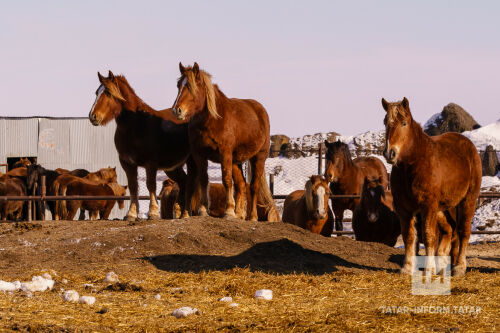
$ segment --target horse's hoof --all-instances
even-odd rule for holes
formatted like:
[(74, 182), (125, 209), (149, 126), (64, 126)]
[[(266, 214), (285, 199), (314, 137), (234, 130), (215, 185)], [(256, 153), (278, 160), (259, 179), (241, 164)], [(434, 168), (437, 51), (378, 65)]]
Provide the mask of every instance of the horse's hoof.
[(224, 217), (224, 219), (231, 221), (236, 221), (238, 220), (236, 216), (234, 215), (229, 214), (225, 214)]
[(132, 216), (128, 215), (126, 216), (125, 216), (124, 220), (129, 222), (133, 222), (137, 220), (137, 217)]
[(466, 271), (466, 267), (464, 266), (455, 266), (452, 270), (452, 276), (456, 277), (463, 276), (465, 275)]
[(153, 214), (149, 215), (148, 213), (148, 220), (156, 220), (160, 219), (160, 216), (157, 214)]
[(413, 269), (410, 268), (405, 266), (400, 269), (399, 273), (403, 275), (412, 275), (413, 273)]
[(184, 213), (178, 218), (181, 219), (186, 219), (190, 218), (190, 215), (188, 213)]

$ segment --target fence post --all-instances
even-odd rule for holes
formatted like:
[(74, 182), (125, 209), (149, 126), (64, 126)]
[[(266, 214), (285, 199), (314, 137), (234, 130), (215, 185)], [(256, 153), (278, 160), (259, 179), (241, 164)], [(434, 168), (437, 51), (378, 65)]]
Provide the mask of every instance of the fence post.
[[(27, 211), (28, 209), (27, 214), (28, 215), (27, 218), (30, 223), (32, 220), (32, 201), (27, 201)], [(7, 202), (6, 203), (7, 205)]]
[[(31, 217), (32, 215), (32, 220), (36, 220), (36, 201), (33, 200), (28, 202), (29, 204), (32, 208)], [(35, 183), (33, 187), (33, 189), (31, 195), (35, 196), (36, 194), (36, 188), (37, 184)]]
[(322, 142), (319, 143), (318, 161), (318, 175), (322, 175), (322, 169), (323, 151)]
[(274, 174), (272, 173), (270, 174), (269, 175), (269, 186), (271, 194), (274, 195)]
[(41, 180), (41, 197), (42, 195), (41, 204), (41, 213), (40, 211), (41, 216), (41, 220), (43, 221), (45, 220), (45, 216), (46, 204), (45, 199), (44, 199), (46, 195), (46, 176), (44, 175), (42, 175)]

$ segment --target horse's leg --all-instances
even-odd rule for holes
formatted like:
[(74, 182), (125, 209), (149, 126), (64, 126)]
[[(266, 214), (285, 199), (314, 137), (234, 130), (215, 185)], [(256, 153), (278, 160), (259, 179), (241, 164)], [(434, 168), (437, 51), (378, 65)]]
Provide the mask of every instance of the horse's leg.
[(207, 216), (209, 215), (208, 211), (209, 207), (209, 187), (208, 169), (207, 171), (208, 165), (208, 160), (204, 159), (203, 157), (196, 161), (197, 175), (195, 182), (195, 184), (199, 184), (195, 188), (195, 195), (200, 197), (199, 202), (200, 200), (198, 211), (199, 216)]
[(135, 221), (137, 218), (137, 213), (139, 205), (138, 200), (138, 189), (137, 170), (137, 166), (130, 164), (124, 160), (120, 159), (120, 163), (126, 174), (127, 178), (128, 187), (130, 195), (130, 206), (125, 219), (131, 221)]
[(97, 210), (91, 210), (93, 211), (89, 211), (89, 219), (92, 220), (96, 220), (98, 219), (98, 215), (99, 211)]
[(268, 155), (268, 150), (264, 151), (260, 151), (250, 160), (251, 164), (252, 177), (251, 184), (251, 193), (252, 203), (250, 215), (250, 221), (258, 221), (258, 216), (257, 205), (261, 183), (261, 179), (264, 173), (265, 167), (265, 161)]
[[(335, 205), (332, 199), (332, 208), (334, 212), (335, 218), (335, 230), (338, 231), (343, 231), (343, 221), (344, 209), (338, 206), (341, 206), (339, 205)], [(340, 236), (340, 234), (337, 235)]]
[(425, 247), (426, 258), (425, 269), (425, 275), (429, 277), (436, 272), (435, 253), (436, 255), (436, 237), (440, 237), (437, 234), (438, 229), (437, 222), (437, 210), (433, 207), (427, 207), (427, 209), (422, 212), (422, 226), (421, 224), (424, 245)]
[(159, 210), (156, 194), (156, 182), (157, 168), (153, 166), (146, 166), (146, 182), (147, 188), (149, 192), (150, 198), (150, 203), (148, 215), (148, 219), (160, 219)]
[(451, 243), (453, 230), (451, 226), (442, 212), (441, 211), (437, 213), (437, 224), (438, 224), (441, 236), (437, 251), (437, 273), (443, 275), (445, 274), (445, 270), (447, 265), (451, 247)]
[(452, 270), (452, 276), (461, 276), (465, 274), (467, 266), (466, 259), (466, 249), (468, 245), (469, 240), (471, 231), (471, 222), (475, 211), (476, 199), (474, 196), (470, 196), (470, 197), (463, 200), (457, 207), (457, 229), (459, 246), (458, 255), (456, 259), (457, 264)]
[(404, 242), (405, 248), (405, 256), (403, 266), (400, 271), (400, 273), (405, 274), (412, 274), (415, 268), (415, 253), (416, 248), (415, 244), (417, 240), (416, 234), (415, 221), (415, 217), (410, 215), (404, 214), (399, 215), (400, 220), (402, 236)]
[(85, 210), (81, 208), (80, 207), (80, 212), (78, 220), (85, 220)]
[[(221, 151), (222, 158), (221, 163), (222, 176), (222, 180), (226, 193), (226, 202), (225, 213), (224, 218), (229, 219), (236, 217), (235, 212), (235, 207), (234, 192), (232, 172), (233, 168), (232, 151), (226, 151)], [(203, 190), (203, 183), (202, 185), (202, 192)]]
[(246, 187), (246, 183), (242, 173), (241, 166), (237, 164), (233, 164), (232, 169), (233, 175), (233, 179), (236, 186), (236, 217), (245, 221), (247, 213), (247, 202)]

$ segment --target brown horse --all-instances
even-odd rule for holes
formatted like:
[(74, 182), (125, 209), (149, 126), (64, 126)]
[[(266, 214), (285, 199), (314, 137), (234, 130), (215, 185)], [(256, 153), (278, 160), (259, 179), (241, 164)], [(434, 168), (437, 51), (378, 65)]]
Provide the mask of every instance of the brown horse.
[(187, 160), (188, 174), (194, 166), (189, 157), (188, 125), (175, 120), (169, 109), (157, 111), (150, 107), (139, 98), (126, 80), (124, 76), (115, 76), (109, 70), (108, 78), (104, 77), (98, 73), (100, 85), (96, 92), (96, 99), (89, 114), (90, 121), (94, 126), (105, 125), (114, 119), (117, 125), (114, 139), (120, 162), (126, 174), (131, 198), (130, 208), (126, 216), (127, 221), (137, 219), (138, 203), (138, 192), (137, 169), (140, 165), (146, 169), (147, 187), (150, 194), (150, 203), (148, 215), (150, 219), (159, 218), (158, 206), (156, 195), (156, 175), (158, 169), (163, 169), (168, 176), (180, 184), (181, 193), (180, 200), (183, 207), (185, 199), (186, 174), (182, 168)]
[[(18, 178), (6, 176), (4, 175), (2, 180), (0, 182), (0, 196), (26, 196), (26, 187), (23, 181)], [(0, 219), (7, 220), (8, 216), (13, 216), (14, 219), (18, 220), (22, 217), (23, 207), (24, 201), (8, 201), (0, 200)]]
[(27, 158), (21, 158), (20, 160), (16, 161), (13, 165), (12, 169), (18, 168), (21, 167), (27, 167), (27, 166), (32, 164), (30, 160)]
[[(109, 168), (103, 168), (95, 172), (90, 173), (83, 169), (77, 169), (70, 172), (59, 175), (53, 183), (51, 188), (51, 192), (55, 195), (65, 195), (67, 185), (72, 182), (79, 179), (83, 179), (97, 183), (117, 183), (117, 179), (116, 168), (107, 167)], [(64, 209), (65, 209), (63, 205), (66, 205), (65, 200), (57, 200), (55, 207), (55, 212), (52, 219), (57, 220), (61, 219), (64, 215), (61, 215)], [(83, 208), (80, 212), (80, 216), (79, 219), (81, 220), (85, 219), (85, 211)], [(77, 176), (84, 174), (87, 173), (84, 177)]]
[[(259, 194), (265, 199), (267, 211), (271, 212), (276, 209), (264, 175), (265, 162), (269, 152), (270, 140), (270, 128), (268, 114), (262, 105), (255, 100), (230, 98), (226, 97), (219, 87), (212, 83), (210, 75), (199, 68), (196, 62), (193, 67), (185, 67), (179, 64), (181, 76), (178, 81), (178, 94), (172, 108), (172, 112), (178, 120), (189, 120), (189, 138), (192, 156), (196, 163), (197, 175), (194, 181), (194, 188), (201, 190), (201, 194), (199, 211), (200, 215), (207, 215), (208, 199), (208, 175), (207, 170), (208, 160), (221, 164), (222, 179), (226, 192), (226, 198), (225, 217), (245, 219), (247, 211), (245, 207), (246, 189), (245, 181), (240, 166), (243, 162), (250, 160), (252, 175), (251, 185), (250, 220), (258, 221), (257, 204)], [(236, 196), (236, 214), (233, 186), (233, 176), (237, 187)]]
[[(388, 179), (387, 171), (383, 163), (377, 157), (357, 157), (353, 161), (347, 144), (338, 141), (331, 143), (325, 140), (325, 145), (327, 149), (326, 156), (325, 178), (330, 182), (330, 188), (333, 195), (360, 195), (365, 177), (372, 179), (382, 177), (382, 186), (387, 189)], [(332, 207), (335, 214), (335, 230), (343, 230), (343, 218), (344, 210), (348, 209), (353, 211), (360, 199), (344, 198), (336, 198), (332, 200)]]
[[(447, 133), (433, 137), (426, 135), (419, 124), (412, 117), (408, 101), (405, 97), (402, 101), (391, 103), (382, 98), (382, 106), (387, 113), (384, 122), (386, 129), (386, 145), (383, 156), (393, 165), (390, 182), (394, 200), (394, 208), (400, 219), (405, 247), (405, 260), (401, 272), (412, 274), (415, 267), (415, 244), (416, 240), (415, 225), (416, 215), (420, 214), (422, 220), (421, 231), (427, 257), (426, 264), (426, 273), (431, 274), (436, 271), (436, 264), (434, 259), (438, 213), (440, 211), (448, 211), (452, 221), (438, 225), (442, 237), (437, 250), (438, 258), (438, 272), (444, 266), (444, 259), (450, 252), (453, 265), (453, 275), (463, 275), (466, 271), (466, 251), (471, 229), (471, 223), (480, 189), (482, 173), (481, 162), (477, 150), (470, 140), (458, 133)], [(453, 228), (457, 228), (459, 242), (452, 242)]]
[[(172, 179), (168, 179), (163, 182), (163, 186), (159, 196), (161, 201), (161, 218), (171, 219), (178, 216), (176, 202), (179, 191), (178, 185)], [(209, 183), (209, 208), (208, 212), (210, 216), (220, 218), (224, 217), (226, 202), (226, 194), (224, 186), (218, 183)], [(267, 211), (265, 204), (259, 195), (257, 206), (258, 216), (258, 221), (268, 221), (268, 217), (270, 221), (279, 221), (279, 216), (270, 216)], [(246, 188), (247, 202), (251, 202), (250, 188), (250, 184), (246, 183)], [(250, 215), (250, 206), (247, 204), (247, 214)], [(194, 201), (192, 206), (196, 205), (196, 201)]]
[(330, 194), (328, 183), (322, 176), (311, 176), (305, 185), (305, 190), (297, 190), (288, 195), (285, 200), (282, 218), (283, 222), (293, 224), (310, 231), (314, 233), (320, 234), (326, 237), (331, 237), (333, 226), (333, 214), (328, 205), (329, 194)]
[[(66, 186), (62, 194), (70, 196), (75, 195), (109, 196), (125, 196), (126, 192), (127, 186), (123, 186), (116, 183), (100, 183), (81, 178), (76, 178)], [(89, 219), (94, 220), (98, 218), (98, 213), (101, 220), (108, 218), (117, 200), (68, 200), (65, 205), (61, 205), (61, 217), (67, 220), (73, 220), (74, 217), (78, 209), (83, 210), (89, 210)], [(124, 204), (123, 200), (118, 200), (119, 208), (123, 210)]]
[(371, 179), (365, 178), (362, 189), (360, 201), (354, 210), (353, 215), (352, 226), (356, 240), (362, 241), (383, 243), (392, 247), (396, 244), (398, 238), (401, 233), (399, 218), (393, 210), (393, 201), (391, 192), (386, 190), (382, 184), (382, 176), (377, 179)]

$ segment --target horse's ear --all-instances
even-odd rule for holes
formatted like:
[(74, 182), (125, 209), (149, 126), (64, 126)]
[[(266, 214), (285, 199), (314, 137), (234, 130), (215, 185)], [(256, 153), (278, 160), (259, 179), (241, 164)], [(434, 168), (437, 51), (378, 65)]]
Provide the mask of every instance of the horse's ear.
[(405, 96), (402, 101), (402, 106), (407, 110), (409, 110), (409, 102), (407, 98)]
[(116, 79), (115, 78), (114, 74), (109, 70), (108, 73), (108, 78), (112, 80)]
[(97, 71), (99, 81), (101, 82), (99, 83), (103, 83), (104, 77), (98, 72)]
[(185, 70), (186, 70), (184, 66), (183, 66), (181, 62), (179, 62), (179, 69), (181, 74), (184, 74)]
[(199, 75), (199, 64), (198, 66), (197, 62), (195, 62), (192, 69), (194, 74), (197, 76)]
[(383, 107), (386, 112), (388, 111), (388, 103), (383, 97), (381, 101), (382, 103), (382, 105)]

